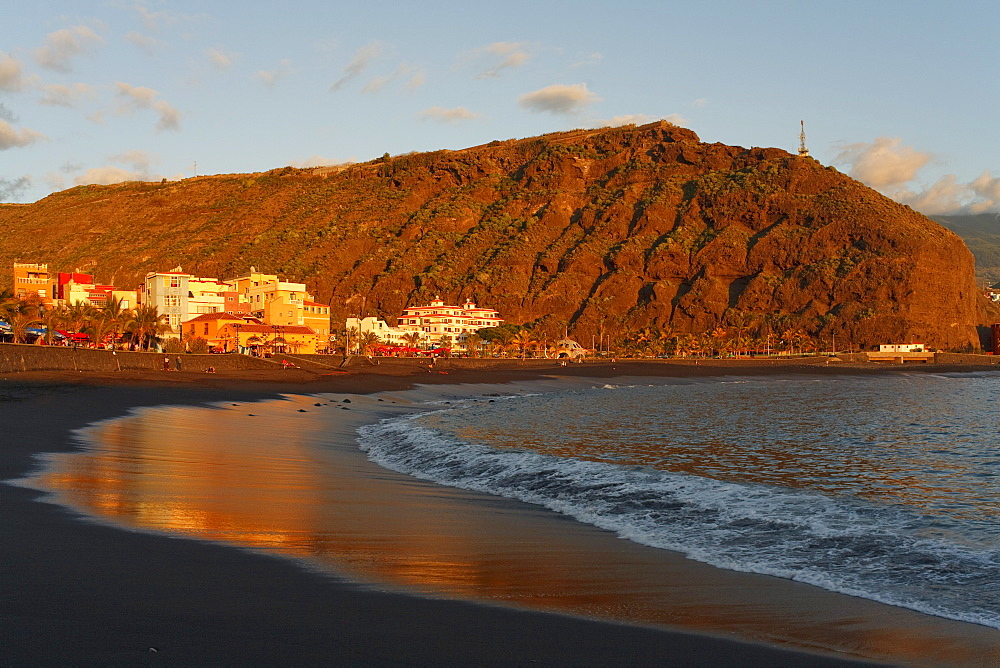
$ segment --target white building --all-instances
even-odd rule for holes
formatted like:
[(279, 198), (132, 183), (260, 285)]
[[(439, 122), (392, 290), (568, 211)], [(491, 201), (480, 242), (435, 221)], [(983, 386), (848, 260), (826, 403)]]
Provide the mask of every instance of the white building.
[(467, 335), (483, 328), (497, 327), (504, 322), (496, 310), (478, 307), (470, 300), (466, 300), (461, 306), (445, 304), (440, 298), (435, 298), (429, 305), (406, 307), (398, 318), (396, 327), (389, 326), (385, 321), (372, 317), (360, 319), (354, 318), (347, 319), (347, 329), (356, 328), (359, 333), (374, 332), (385, 342), (394, 345), (403, 345), (405, 336), (418, 331), (422, 336), (422, 345), (434, 347), (441, 346), (464, 348)]
[(907, 343), (905, 344), (879, 344), (879, 352), (887, 353), (905, 353), (912, 352), (919, 353), (926, 352), (924, 343)]
[(151, 272), (146, 275), (143, 284), (140, 288), (140, 303), (146, 306), (156, 306), (159, 314), (166, 316), (166, 322), (170, 327), (175, 337), (179, 335), (181, 322), (190, 319), (189, 302), (189, 282), (192, 277), (178, 267), (168, 272)]

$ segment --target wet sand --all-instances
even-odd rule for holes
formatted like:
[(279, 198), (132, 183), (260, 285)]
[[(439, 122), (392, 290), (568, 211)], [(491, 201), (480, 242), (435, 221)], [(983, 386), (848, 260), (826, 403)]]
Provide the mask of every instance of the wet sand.
[[(130, 531), (79, 520), (61, 506), (38, 502), (37, 490), (0, 485), (4, 592), (0, 596), (0, 655), (5, 663), (386, 663), (567, 664), (652, 663), (733, 665), (820, 664), (833, 658), (791, 651), (791, 647), (849, 651), (854, 656), (901, 662), (956, 663), (948, 643), (964, 652), (962, 663), (995, 663), (988, 640), (1000, 634), (966, 624), (944, 629), (935, 619), (845, 597), (778, 580), (721, 571), (634, 544), (529, 505), (424, 484), (371, 466), (347, 443), (357, 424), (384, 413), (388, 402), (356, 396), (358, 392), (403, 389), (415, 382), (509, 381), (550, 373), (613, 376), (626, 372), (687, 374), (704, 370), (618, 364), (611, 367), (450, 371), (449, 376), (361, 373), (318, 379), (218, 377), (178, 374), (80, 379), (54, 374), (0, 381), (0, 413), (7, 428), (0, 451), (0, 479), (17, 478), (32, 466), (32, 453), (69, 451), (75, 447), (68, 431), (100, 419), (122, 415), (131, 407), (235, 400), (240, 416), (256, 410), (243, 403), (291, 392), (333, 392), (354, 397), (350, 412), (329, 403), (321, 409), (302, 399), (274, 404), (289, 422), (302, 417), (297, 410), (338, 411), (336, 438), (345, 447), (335, 456), (343, 474), (334, 487), (345, 512), (334, 527), (299, 503), (293, 513), (270, 502), (249, 513), (246, 503), (162, 513), (169, 499), (138, 504), (102, 483), (79, 506), (96, 503), (147, 519), (189, 517), (188, 524), (210, 529), (202, 537), (260, 548), (267, 542), (308, 563), (319, 559), (337, 563), (338, 578), (279, 559), (215, 544)], [(644, 621), (686, 628), (685, 633), (425, 597), (432, 594), (469, 598), (469, 582), (479, 591), (487, 584), (492, 597), (527, 609), (543, 598), (547, 608), (584, 616), (637, 618), (609, 608), (646, 606), (662, 616)], [(374, 577), (389, 589), (424, 593), (419, 597), (353, 585)], [(199, 497), (197, 475), (182, 486), (186, 498)], [(86, 478), (99, 482), (109, 472), (90, 466)], [(771, 640), (772, 644), (742, 644), (735, 637)], [(261, 525), (271, 509), (277, 517), (273, 525)], [(288, 535), (278, 537), (274, 527), (284, 524)]]

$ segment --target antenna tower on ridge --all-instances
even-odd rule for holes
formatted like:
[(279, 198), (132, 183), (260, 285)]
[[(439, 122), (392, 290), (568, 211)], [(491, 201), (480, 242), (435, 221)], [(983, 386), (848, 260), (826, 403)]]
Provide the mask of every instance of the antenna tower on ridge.
[(801, 126), (800, 139), (800, 145), (798, 151), (798, 155), (804, 157), (809, 157), (809, 152), (806, 146), (806, 136), (804, 128), (804, 121), (800, 121)]

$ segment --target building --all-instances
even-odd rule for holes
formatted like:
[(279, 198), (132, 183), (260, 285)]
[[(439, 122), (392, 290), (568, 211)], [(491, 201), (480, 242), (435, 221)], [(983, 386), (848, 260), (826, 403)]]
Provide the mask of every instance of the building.
[(909, 343), (905, 344), (879, 344), (879, 352), (884, 353), (907, 353), (911, 352), (916, 353), (921, 353), (926, 352), (924, 344), (920, 343)]
[(283, 354), (314, 354), (326, 347), (326, 340), (321, 340), (311, 328), (298, 325), (287, 326), (249, 323), (243, 325), (229, 321), (220, 328), (218, 336), (221, 341), (228, 343), (228, 350), (232, 350), (234, 345), (240, 345), (240, 352)]
[(317, 336), (328, 342), (331, 331), (330, 318), (330, 306), (312, 301), (307, 299), (303, 301), (303, 324), (313, 330)]
[(83, 273), (78, 272), (58, 272), (55, 287), (55, 298), (62, 301), (65, 305), (72, 305), (78, 302), (83, 302), (87, 301), (86, 294), (90, 286), (94, 286), (95, 283), (92, 275)]
[(227, 281), (231, 289), (237, 293), (240, 300), (249, 304), (250, 312), (267, 323), (285, 326), (298, 325), (305, 325), (304, 303), (313, 299), (312, 295), (307, 292), (305, 284), (283, 281), (276, 275), (262, 274), (252, 266), (248, 274)]
[(190, 318), (196, 315), (216, 313), (226, 311), (226, 300), (225, 295), (233, 290), (229, 284), (214, 278), (207, 278), (190, 276), (188, 280), (188, 297), (187, 314)]
[(446, 304), (439, 298), (435, 298), (429, 305), (409, 307), (405, 309), (397, 319), (397, 327), (392, 327), (382, 320), (374, 317), (359, 318), (348, 318), (346, 325), (349, 330), (353, 328), (360, 333), (373, 332), (386, 343), (392, 345), (405, 345), (406, 337), (417, 331), (422, 337), (421, 343), (423, 347), (448, 347), (464, 349), (468, 335), (484, 328), (496, 327), (504, 322), (496, 310), (478, 307), (471, 300), (467, 300), (460, 306)]
[(143, 284), (140, 288), (140, 303), (146, 306), (155, 306), (159, 314), (166, 316), (164, 320), (176, 337), (181, 332), (181, 323), (189, 319), (189, 282), (192, 277), (178, 267), (168, 272), (151, 272), (146, 274)]
[(496, 310), (478, 307), (470, 300), (466, 300), (462, 306), (447, 305), (438, 297), (431, 301), (430, 305), (405, 308), (397, 320), (400, 329), (421, 331), (428, 340), (442, 345), (457, 344), (462, 348), (467, 335), (483, 328), (497, 327), (504, 322)]
[(348, 331), (354, 331), (359, 334), (370, 333), (375, 333), (384, 344), (394, 346), (405, 346), (409, 345), (408, 337), (418, 330), (412, 328), (392, 327), (383, 320), (373, 316), (360, 319), (356, 318), (347, 318), (346, 327)]
[(23, 299), (33, 294), (37, 295), (43, 304), (50, 307), (54, 302), (54, 282), (48, 271), (48, 264), (26, 263), (15, 263), (13, 265), (13, 294), (16, 298)]
[(198, 315), (182, 323), (182, 331), (184, 339), (197, 338), (204, 338), (208, 343), (210, 348), (217, 349), (226, 352), (233, 350), (236, 344), (236, 338), (235, 333), (239, 327), (224, 334), (220, 331), (228, 325), (262, 324), (257, 320), (252, 318), (246, 318), (224, 312), (217, 312)]

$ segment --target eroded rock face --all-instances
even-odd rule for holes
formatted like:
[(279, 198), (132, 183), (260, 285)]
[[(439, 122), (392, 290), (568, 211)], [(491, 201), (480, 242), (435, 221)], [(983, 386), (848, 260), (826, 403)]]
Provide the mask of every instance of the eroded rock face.
[(777, 150), (702, 143), (693, 132), (662, 122), (639, 127), (568, 132), (453, 151), (408, 155), (337, 170), (276, 170), (263, 174), (202, 177), (176, 183), (81, 187), (50, 196), (33, 205), (0, 207), (2, 261), (47, 261), (55, 268), (90, 268), (103, 280), (123, 285), (137, 283), (145, 272), (177, 266), (201, 275), (226, 276), (255, 267), (309, 283), (340, 317), (364, 312), (392, 317), (404, 307), (439, 295), (453, 303), (468, 297), (497, 309), (512, 323), (541, 323), (589, 342), (590, 335), (633, 327), (669, 327), (678, 332), (700, 332), (736, 322), (765, 322), (772, 328), (802, 327), (814, 335), (865, 344), (916, 339), (946, 349), (976, 343), (980, 312), (972, 255), (958, 237), (923, 216), (814, 161)]

